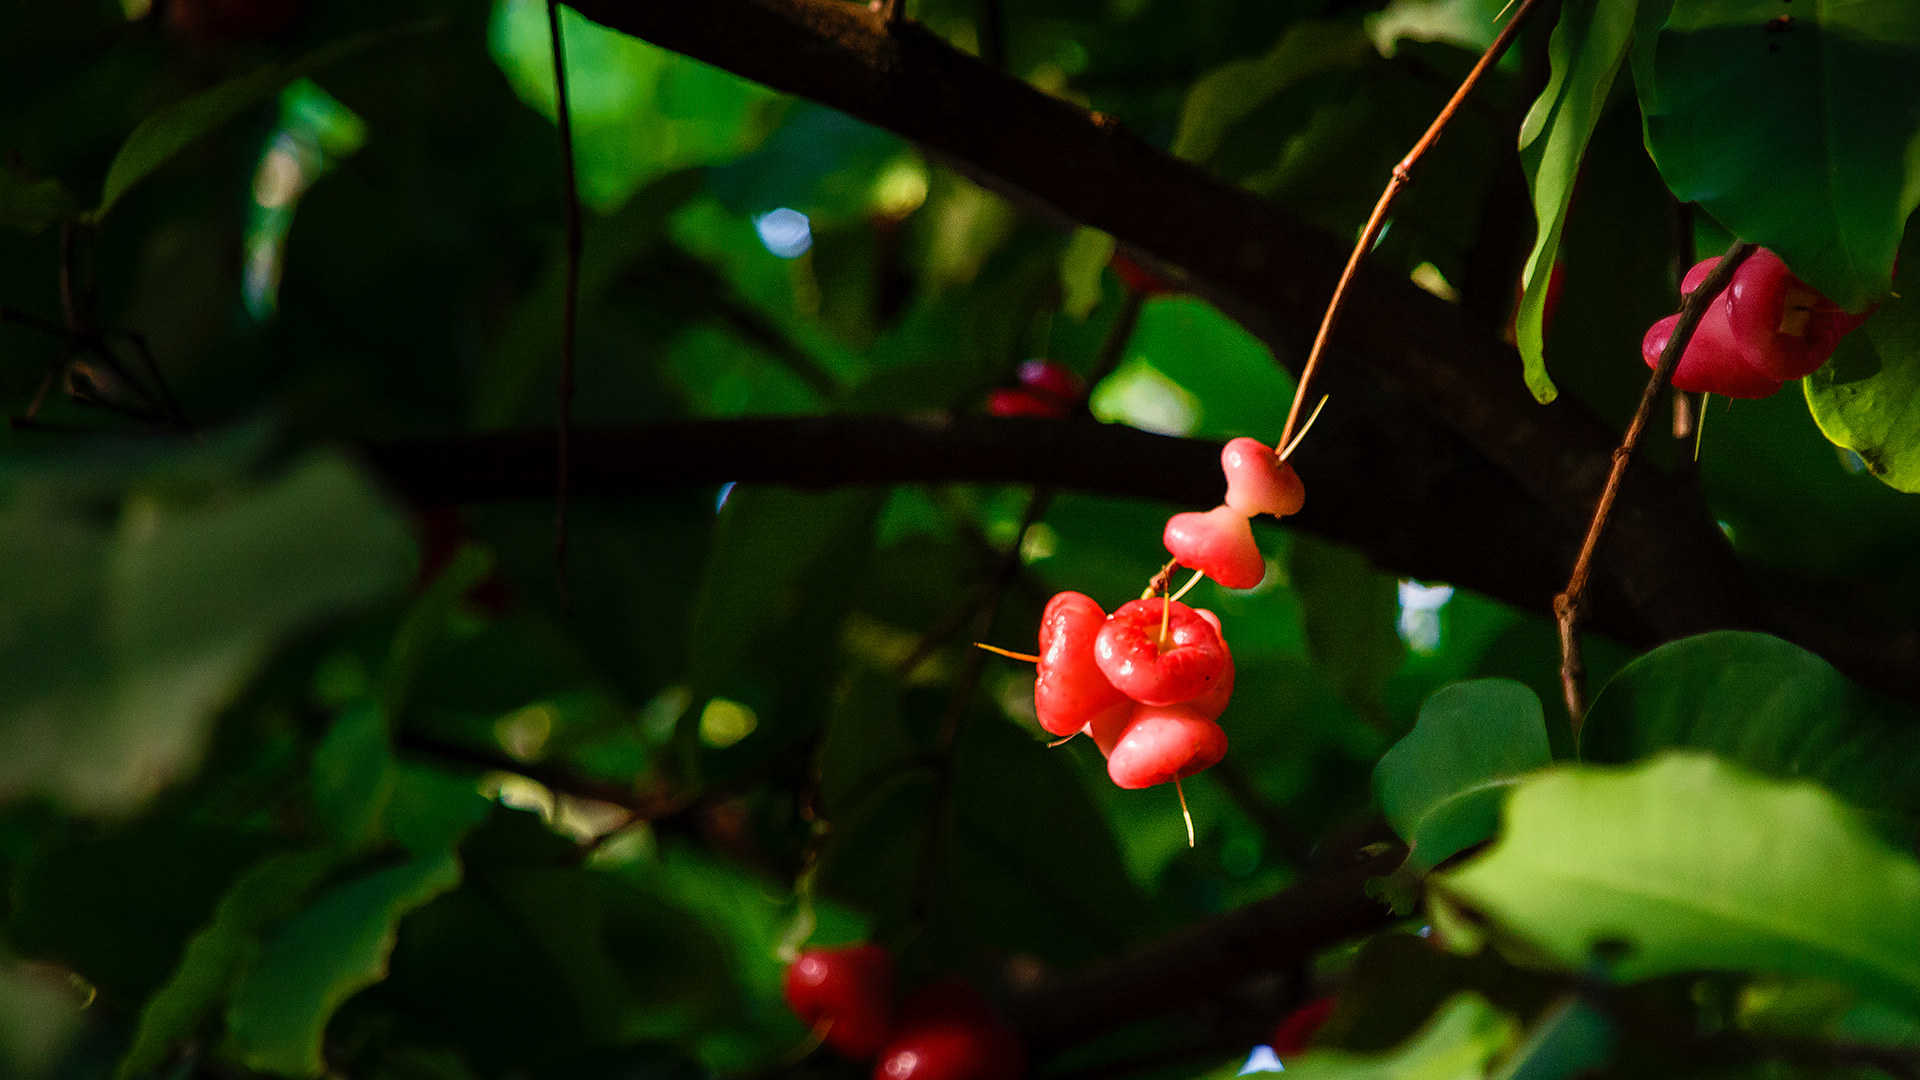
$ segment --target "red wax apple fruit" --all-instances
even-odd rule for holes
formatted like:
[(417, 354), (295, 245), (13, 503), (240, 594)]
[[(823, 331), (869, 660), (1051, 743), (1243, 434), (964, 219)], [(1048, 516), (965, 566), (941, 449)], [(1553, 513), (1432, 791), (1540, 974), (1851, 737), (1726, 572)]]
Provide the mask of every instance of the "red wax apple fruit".
[(1162, 534), (1165, 547), (1180, 565), (1199, 571), (1225, 588), (1247, 589), (1260, 585), (1265, 573), (1265, 563), (1254, 539), (1248, 517), (1234, 507), (1224, 504), (1206, 512), (1183, 512), (1170, 517)]
[(838, 948), (820, 948), (803, 951), (785, 973), (784, 994), (789, 1007), (807, 1025), (824, 1029), (824, 1043), (850, 1059), (865, 1060), (874, 1057), (885, 1043), (892, 1026), (893, 973), (891, 955), (882, 946), (867, 944)]
[(1222, 450), (1222, 465), (1227, 483), (1226, 505), (1248, 518), (1261, 512), (1282, 517), (1298, 512), (1304, 504), (1304, 486), (1290, 464), (1279, 460), (1272, 449), (1252, 438), (1241, 437), (1229, 441)]
[(902, 1010), (898, 1029), (886, 1044), (873, 1073), (875, 1080), (1018, 1080), (1025, 1072), (1025, 1052), (1018, 1039), (994, 1010), (977, 992), (963, 982), (948, 981), (932, 985), (912, 997)]
[(1106, 620), (1106, 614), (1096, 601), (1081, 593), (1069, 591), (1054, 595), (1043, 611), (1039, 633), (1039, 655), (1035, 685), (1036, 710), (1041, 728), (1056, 736), (1069, 736), (1096, 722), (1109, 722), (1130, 710), (1134, 702), (1112, 685), (1095, 660), (1095, 641)]
[[(1151, 705), (1170, 705), (1188, 702), (1206, 695), (1224, 678), (1228, 655), (1213, 624), (1186, 605), (1163, 597), (1131, 601), (1117, 609), (1105, 621), (1095, 639), (1095, 660), (1112, 685), (1134, 701)], [(1162, 636), (1163, 618), (1167, 633)]]

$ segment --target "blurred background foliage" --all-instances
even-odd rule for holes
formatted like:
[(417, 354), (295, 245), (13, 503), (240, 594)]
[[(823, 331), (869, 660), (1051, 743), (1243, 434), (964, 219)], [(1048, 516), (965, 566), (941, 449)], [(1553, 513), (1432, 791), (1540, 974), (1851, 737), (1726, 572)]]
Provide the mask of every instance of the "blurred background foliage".
[[(779, 964), (801, 942), (891, 941), (913, 972), (962, 972), (990, 986), (1072, 969), (1271, 893), (1363, 843), (1384, 839), (1368, 778), (1434, 689), (1466, 677), (1503, 676), (1556, 703), (1558, 648), (1545, 614), (1393, 574), (1323, 539), (1263, 527), (1269, 582), (1252, 592), (1199, 591), (1228, 624), (1239, 669), (1228, 762), (1187, 785), (1199, 843), (1190, 849), (1171, 791), (1119, 792), (1086, 741), (1043, 750), (1025, 668), (968, 654), (970, 636), (1026, 648), (1046, 596), (1071, 587), (1117, 606), (1158, 567), (1164, 504), (1055, 492), (997, 587), (1032, 493), (989, 485), (802, 492), (727, 484), (571, 507), (566, 600), (556, 586), (550, 501), (408, 504), (356, 452), (370, 442), (552, 424), (564, 272), (555, 101), (543, 3), (355, 0), (294, 4), (285, 27), (263, 36), (194, 32), (178, 13), (208, 0), (84, 1), (8, 12), (0, 51), (0, 307), (30, 318), (0, 318), (0, 401), (36, 419), (0, 440), (0, 1073), (17, 1076), (681, 1077), (792, 1065), (808, 1034), (779, 1002)], [(1127, 300), (1103, 241), (1030, 214), (884, 131), (564, 14), (585, 226), (575, 423), (587, 426), (769, 414), (969, 412), (1034, 356), (1090, 373)], [(1040, 0), (1000, 6), (1005, 71), (1085, 105), (1346, 237), (1390, 170), (1493, 33), (1490, 0)], [(1911, 611), (1920, 516), (1782, 398), (1712, 410), (1698, 478), (1743, 558), (1809, 580), (1858, 579), (1868, 604)], [(1601, 122), (1561, 251), (1567, 289), (1549, 338), (1560, 388), (1617, 422), (1638, 392), (1641, 329), (1672, 307), (1673, 211), (1625, 94)], [(1374, 257), (1499, 327), (1509, 317), (1530, 226), (1512, 137), (1543, 75), (1541, 21), (1434, 153)], [(1211, 439), (1276, 435), (1293, 384), (1266, 347), (1200, 298), (1150, 299), (1091, 405), (1098, 420)], [(1496, 973), (1392, 954), (1391, 936), (1268, 990), (1272, 1007), (1352, 965), (1356, 1001), (1387, 994), (1371, 1027), (1342, 1013), (1347, 1046), (1380, 1050), (1422, 1029), (1434, 1045), (1506, 1046), (1515, 1031)], [(63, 334), (62, 267), (95, 329), (138, 333), (196, 435), (150, 434), (129, 341), (109, 336), (118, 367)], [(102, 186), (143, 120), (180, 144), (119, 193)], [(973, 0), (922, 0), (911, 15), (962, 48), (981, 48)], [(1597, 637), (1586, 650), (1596, 685), (1629, 655)], [(65, 256), (61, 213), (107, 203)], [(1410, 1001), (1438, 984), (1485, 997)], [(1654, 748), (1612, 732), (1621, 761)], [(1411, 530), (1474, 529), (1437, 517)], [(1651, 448), (1678, 468), (1687, 446)]]

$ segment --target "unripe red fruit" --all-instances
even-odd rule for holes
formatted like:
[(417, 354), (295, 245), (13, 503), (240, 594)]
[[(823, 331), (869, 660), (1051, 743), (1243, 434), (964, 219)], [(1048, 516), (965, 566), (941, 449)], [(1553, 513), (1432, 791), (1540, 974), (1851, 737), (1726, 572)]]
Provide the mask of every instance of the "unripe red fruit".
[(1255, 588), (1264, 578), (1265, 564), (1254, 539), (1248, 517), (1232, 506), (1222, 505), (1208, 512), (1184, 512), (1171, 516), (1163, 530), (1163, 544), (1179, 564), (1201, 572), (1222, 586), (1239, 589)]
[(875, 1080), (1018, 1080), (1025, 1072), (1025, 1053), (1019, 1041), (984, 999), (964, 983), (949, 982), (932, 985), (911, 998), (903, 1009), (898, 1030), (886, 1045), (873, 1073)]
[(1222, 450), (1222, 466), (1227, 482), (1225, 504), (1246, 517), (1261, 513), (1282, 517), (1298, 512), (1304, 504), (1304, 486), (1290, 464), (1277, 458), (1273, 449), (1248, 436), (1230, 440)]
[[(1137, 702), (1152, 705), (1170, 705), (1188, 702), (1207, 694), (1220, 682), (1229, 659), (1216, 627), (1185, 604), (1160, 598), (1131, 601), (1117, 609), (1102, 626), (1095, 640), (1095, 661), (1113, 686)], [(1164, 611), (1167, 631), (1162, 648), (1161, 630)]]
[(803, 952), (785, 972), (784, 993), (788, 1005), (804, 1023), (816, 1028), (826, 1025), (823, 1041), (849, 1059), (864, 1060), (874, 1057), (884, 1045), (892, 1025), (893, 970), (890, 954), (881, 946), (869, 944), (833, 949), (811, 949)]
[(1069, 591), (1057, 594), (1048, 602), (1041, 619), (1035, 693), (1036, 711), (1041, 728), (1056, 736), (1070, 736), (1091, 724), (1106, 722), (1129, 713), (1134, 702), (1112, 685), (1096, 663), (1094, 645), (1107, 616), (1099, 604), (1084, 594)]
[(1139, 789), (1190, 776), (1220, 761), (1227, 751), (1227, 737), (1218, 724), (1190, 706), (1155, 707), (1142, 705), (1134, 711), (1132, 719), (1108, 756), (1108, 773), (1115, 784), (1124, 789)]

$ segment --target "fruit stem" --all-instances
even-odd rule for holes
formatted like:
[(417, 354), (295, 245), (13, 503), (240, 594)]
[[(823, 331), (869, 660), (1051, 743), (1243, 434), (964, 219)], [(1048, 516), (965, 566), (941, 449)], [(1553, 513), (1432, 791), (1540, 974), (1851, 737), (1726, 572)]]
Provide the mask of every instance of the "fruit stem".
[(1626, 468), (1647, 424), (1660, 391), (1666, 387), (1711, 303), (1721, 297), (1739, 266), (1757, 249), (1755, 244), (1739, 240), (1730, 246), (1715, 268), (1684, 301), (1677, 322), (1643, 390), (1642, 396), (1617, 448), (1611, 454), (1611, 466), (1565, 589), (1554, 598), (1553, 609), (1560, 637), (1562, 689), (1572, 731), (1577, 741), (1584, 718), (1585, 702), (1581, 681), (1585, 673), (1575, 631), (1595, 552), (1622, 483)]
[(1297, 448), (1309, 432), (1330, 399), (1330, 395), (1323, 395), (1294, 439), (1275, 454), (1278, 461), (1286, 461)]
[(981, 642), (973, 642), (974, 646), (985, 651), (1012, 659), (1037, 664), (1040, 658), (1038, 655), (1018, 652)]
[(1155, 650), (1160, 653), (1165, 653), (1170, 621), (1171, 598), (1163, 598), (1163, 610), (1161, 624)]
[(1371, 251), (1385, 223), (1387, 211), (1409, 179), (1413, 167), (1438, 139), (1470, 94), (1507, 49), (1538, 0), (1524, 0), (1408, 154), (1394, 168), (1390, 179), (1378, 200), (1338, 280), (1301, 373), (1281, 437), (1275, 445), (1291, 444), (1305, 398), (1362, 257)]
[(1056, 748), (1070, 742), (1081, 733), (1075, 732), (1047, 743), (1046, 748), (1051, 749)]
[(1188, 845), (1191, 850), (1196, 846), (1195, 831), (1193, 821), (1184, 793), (1180, 778), (1176, 777), (1174, 783), (1187, 833)]
[(1199, 583), (1206, 576), (1200, 571), (1195, 571), (1191, 578), (1176, 592), (1171, 597), (1171, 601), (1178, 601)]
[(1710, 397), (1710, 393), (1703, 392), (1700, 399), (1698, 415), (1696, 420), (1693, 453), (1693, 461), (1697, 464), (1699, 460), (1702, 446), (1704, 427)]

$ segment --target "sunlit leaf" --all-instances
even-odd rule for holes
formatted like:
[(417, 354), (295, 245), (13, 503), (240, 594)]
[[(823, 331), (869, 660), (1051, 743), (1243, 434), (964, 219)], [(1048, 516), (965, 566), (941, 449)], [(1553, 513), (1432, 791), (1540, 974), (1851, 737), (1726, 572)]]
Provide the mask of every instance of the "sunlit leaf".
[(1447, 906), (1489, 921), (1494, 939), (1550, 959), (1564, 969), (1631, 981), (1696, 969), (1816, 975), (1840, 981), (1908, 1009), (1920, 1004), (1920, 961), (1911, 946), (1920, 936), (1920, 863), (1884, 843), (1859, 815), (1814, 782), (1770, 780), (1697, 752), (1673, 752), (1631, 769), (1561, 766), (1522, 783), (1508, 801), (1501, 837), (1485, 854), (1439, 877), (1433, 894)]

